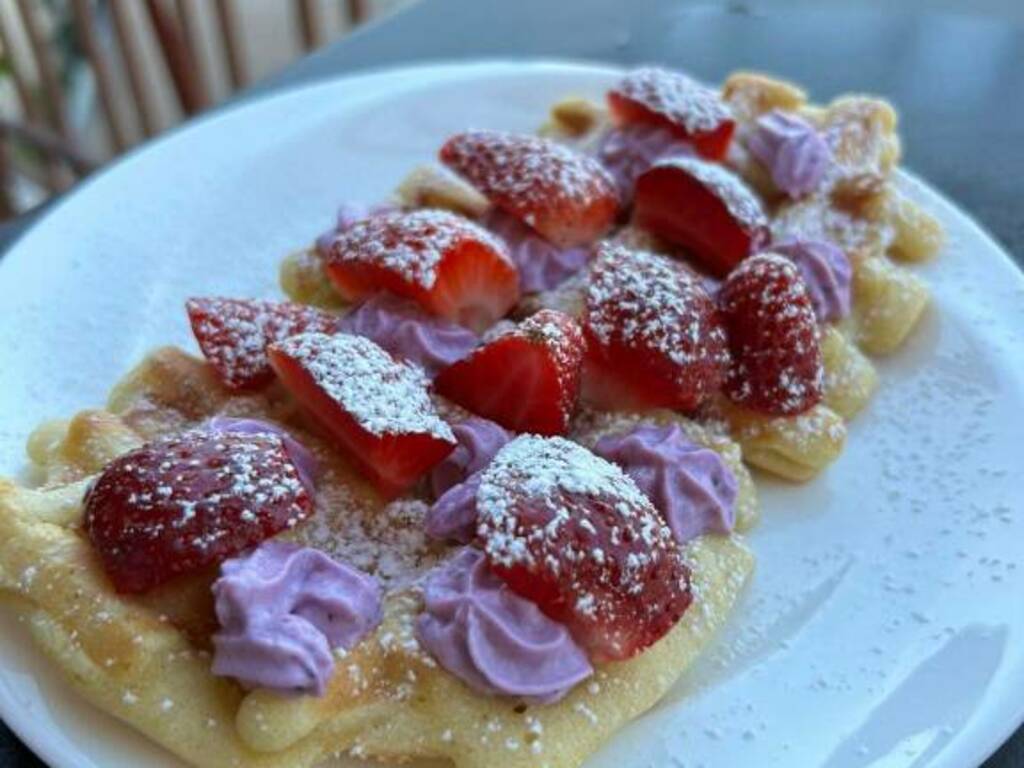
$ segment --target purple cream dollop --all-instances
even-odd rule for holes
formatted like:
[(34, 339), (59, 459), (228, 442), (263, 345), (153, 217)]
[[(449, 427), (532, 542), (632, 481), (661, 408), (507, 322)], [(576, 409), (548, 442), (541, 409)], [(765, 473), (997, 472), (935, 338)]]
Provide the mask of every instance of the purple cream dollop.
[(211, 433), (240, 433), (249, 434), (270, 433), (281, 437), (285, 450), (295, 467), (300, 479), (310, 496), (315, 497), (317, 480), (322, 472), (318, 461), (308, 449), (283, 428), (273, 423), (253, 418), (240, 418), (220, 416), (214, 416), (205, 422), (204, 428)]
[(602, 437), (594, 447), (594, 453), (619, 465), (648, 497), (665, 520), (679, 544), (684, 543), (707, 532), (728, 533), (733, 529), (735, 522), (735, 509), (738, 487), (735, 477), (718, 453), (690, 441), (677, 425), (643, 424), (627, 433)]
[(246, 555), (223, 562), (220, 577), (213, 585), (216, 613), (221, 629), (213, 636), (214, 656), (212, 671), (216, 675), (234, 678), (247, 688), (266, 688), (281, 692), (323, 695), (334, 669), (334, 649), (350, 650), (381, 622), (381, 590), (373, 577), (334, 560), (320, 551), (270, 539)]
[(655, 162), (666, 157), (684, 155), (692, 156), (696, 154), (692, 145), (682, 139), (666, 126), (635, 123), (607, 129), (599, 139), (595, 151), (596, 159), (609, 171), (616, 183), (623, 204), (628, 204), (632, 199), (637, 178)]
[(747, 140), (748, 149), (768, 170), (776, 186), (792, 198), (802, 197), (816, 190), (824, 178), (832, 162), (832, 155), (826, 140), (811, 124), (797, 116), (778, 110), (774, 110), (758, 118)]
[(495, 422), (479, 417), (473, 416), (451, 426), (452, 431), (457, 441), (457, 447), (431, 471), (430, 478), (431, 489), (436, 499), (444, 495), (447, 491), (465, 480), (471, 475), (487, 466), (502, 447), (512, 439), (513, 435)]
[(848, 315), (851, 310), (851, 286), (853, 274), (852, 267), (844, 251), (833, 243), (825, 240), (789, 239), (772, 245), (771, 250), (789, 258), (798, 267), (808, 291), (817, 318), (822, 322), (834, 322)]
[(448, 671), (480, 693), (514, 696), (533, 703), (551, 703), (561, 698), (574, 686), (591, 675), (593, 669), (585, 653), (574, 641), (565, 627), (543, 614), (535, 604), (515, 594), (488, 567), (483, 552), (466, 547), (452, 559), (429, 574), (424, 584), (424, 610), (416, 620), (416, 632), (421, 645)]
[(560, 285), (586, 265), (592, 255), (590, 247), (558, 248), (515, 217), (496, 209), (482, 221), (485, 227), (505, 242), (512, 260), (518, 267), (521, 291), (527, 293), (549, 290)]
[(464, 544), (470, 543), (475, 538), (477, 517), (477, 497), (483, 470), (476, 472), (463, 481), (447, 489), (428, 510), (424, 522), (425, 532), (431, 538), (442, 541), (453, 541)]
[(446, 367), (469, 354), (479, 343), (478, 337), (471, 331), (455, 323), (429, 315), (414, 303), (383, 292), (371, 297), (340, 319), (338, 326), (340, 331), (368, 338), (393, 355), (419, 364), (431, 378)]

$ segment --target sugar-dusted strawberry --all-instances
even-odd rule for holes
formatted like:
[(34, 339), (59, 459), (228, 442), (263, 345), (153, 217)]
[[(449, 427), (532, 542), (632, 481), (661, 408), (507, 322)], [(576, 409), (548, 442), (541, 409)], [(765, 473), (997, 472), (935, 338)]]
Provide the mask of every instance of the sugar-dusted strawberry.
[(728, 368), (727, 340), (715, 305), (701, 283), (682, 264), (670, 258), (617, 245), (602, 245), (591, 267), (585, 295), (584, 331), (589, 345), (584, 387), (586, 398), (597, 407), (618, 409), (663, 407), (692, 412), (721, 386)]
[(769, 239), (768, 221), (759, 200), (739, 178), (723, 167), (694, 158), (676, 157), (659, 160), (639, 177), (636, 184), (634, 203), (634, 220), (636, 224), (669, 241), (688, 248), (702, 265), (717, 276), (724, 276), (740, 261), (761, 248)]
[(713, 160), (721, 160), (727, 152), (736, 124), (729, 108), (716, 91), (681, 73), (653, 67), (644, 67), (629, 72), (608, 94), (608, 103), (614, 119), (620, 124), (643, 123), (668, 126), (682, 138), (692, 143), (701, 155)]
[(746, 260), (729, 275), (719, 295), (720, 308), (727, 330), (733, 362), (724, 388), (726, 393), (734, 402), (755, 410), (774, 415), (792, 415), (806, 411), (821, 400), (823, 392), (823, 364), (814, 309), (798, 269), (791, 261), (777, 254), (765, 253)]
[(91, 486), (84, 499), (84, 529), (118, 593), (143, 593), (171, 579), (218, 563), (305, 519), (312, 512), (313, 502), (279, 434), (191, 431), (151, 442), (114, 460)]
[(477, 494), (477, 533), (493, 571), (517, 593), (535, 602), (545, 614), (563, 623), (596, 662), (627, 659), (659, 640), (677, 623), (691, 602), (690, 573), (668, 528), (634, 482), (615, 465), (562, 438), (546, 438), (523, 435), (505, 446), (483, 472)]
[(333, 332), (337, 322), (337, 317), (318, 309), (291, 302), (276, 302), (248, 299), (214, 298), (192, 298), (185, 303), (193, 332), (205, 357), (213, 367), (224, 386), (232, 390), (254, 389), (267, 384), (273, 377), (265, 348), (271, 343), (306, 331)]
[(592, 242), (605, 233), (615, 221), (620, 206), (614, 180), (596, 160), (549, 140), (534, 136), (494, 131), (472, 131), (452, 136), (440, 149), (440, 159), (450, 168), (464, 177), (497, 206), (527, 224), (556, 246), (566, 248)]
[(346, 299), (354, 302), (384, 290), (414, 300), (427, 311), (478, 331), (484, 330), (507, 313), (519, 299), (519, 275), (503, 244), (483, 228), (464, 218), (448, 212), (428, 209), (409, 212), (382, 213), (354, 224), (336, 236), (327, 247), (326, 271), (337, 290)]
[(541, 310), (520, 323), (499, 334), (465, 358), (442, 371), (434, 382), (438, 392), (471, 411), (492, 420), (513, 431), (552, 435), (565, 433), (577, 404), (580, 386), (580, 373), (585, 347), (582, 333), (576, 321), (564, 313), (553, 310)]
[(390, 498), (405, 490), (455, 448), (456, 440), (450, 428), (440, 417), (428, 393), (428, 379), (417, 365), (398, 362), (367, 338), (345, 334), (328, 335), (311, 333), (292, 337), (269, 348), (271, 364), (285, 386), (318, 423), (331, 433), (352, 464), (386, 497)]

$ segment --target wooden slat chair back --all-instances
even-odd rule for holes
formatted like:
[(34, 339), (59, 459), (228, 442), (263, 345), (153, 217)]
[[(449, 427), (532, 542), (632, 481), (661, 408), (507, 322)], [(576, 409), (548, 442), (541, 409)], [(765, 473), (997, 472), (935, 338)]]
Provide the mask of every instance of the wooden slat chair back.
[[(165, 128), (153, 96), (154, 80), (146, 65), (146, 45), (155, 48), (171, 92), (183, 118), (204, 110), (214, 101), (213, 80), (217, 74), (201, 54), (203, 28), (213, 28), (218, 69), (230, 92), (244, 87), (249, 81), (250, 65), (243, 36), (242, 17), (246, 0), (65, 0), (47, 3), (40, 0), (0, 0), (0, 54), (6, 63), (21, 115), (16, 117), (0, 116), (0, 220), (12, 214), (12, 203), (8, 195), (11, 173), (28, 173), (34, 181), (52, 194), (61, 191), (104, 161)], [(61, 78), (58, 52), (52, 43), (54, 16), (66, 8), (72, 38), (94, 79), (105, 142), (102, 152), (85, 152), (68, 113), (68, 96)], [(317, 12), (322, 6), (315, 0), (290, 0), (302, 53), (326, 42), (327, 35)], [(349, 28), (363, 22), (369, 15), (368, 0), (341, 0), (341, 16)], [(11, 147), (27, 148), (45, 160), (34, 171), (19, 163)]]

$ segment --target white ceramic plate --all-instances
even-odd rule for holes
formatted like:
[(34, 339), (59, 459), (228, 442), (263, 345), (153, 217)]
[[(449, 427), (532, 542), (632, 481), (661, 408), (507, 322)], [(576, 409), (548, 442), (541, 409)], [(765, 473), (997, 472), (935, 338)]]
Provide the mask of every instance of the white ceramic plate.
[[(951, 204), (922, 184), (903, 178), (909, 191), (943, 220), (951, 241), (937, 262), (921, 270), (934, 288), (935, 304), (906, 350), (881, 366), (882, 392), (853, 426), (844, 456), (822, 477), (803, 487), (763, 483), (764, 521), (750, 538), (760, 563), (752, 587), (720, 641), (661, 705), (618, 735), (588, 766), (804, 766), (894, 768), (978, 765), (1024, 719), (1024, 558), (1024, 506), (1018, 491), (1024, 418), (1024, 279), (997, 245)], [(36, 423), (102, 403), (108, 387), (154, 345), (191, 342), (181, 303), (193, 293), (275, 297), (279, 258), (327, 226), (343, 199), (372, 201), (388, 194), (415, 162), (429, 159), (447, 134), (469, 126), (532, 130), (553, 100), (570, 92), (600, 97), (615, 71), (575, 65), (488, 63), (388, 71), (319, 85), (226, 111), (158, 141), (84, 185), (31, 230), (0, 263), (0, 475), (23, 469), (23, 442)], [(80, 702), (47, 667), (16, 620), (0, 619), (0, 716), (55, 768), (181, 765), (125, 727)]]

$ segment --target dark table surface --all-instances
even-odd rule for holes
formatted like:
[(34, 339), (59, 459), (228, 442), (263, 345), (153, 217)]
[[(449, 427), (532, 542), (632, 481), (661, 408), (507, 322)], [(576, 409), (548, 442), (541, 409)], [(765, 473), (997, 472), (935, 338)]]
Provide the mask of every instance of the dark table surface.
[[(356, 70), (444, 59), (555, 57), (625, 64), (656, 62), (677, 66), (708, 80), (718, 80), (736, 68), (759, 68), (803, 83), (815, 99), (827, 99), (840, 92), (858, 90), (882, 94), (895, 102), (900, 110), (906, 165), (958, 202), (1001, 242), (1020, 264), (1024, 264), (1024, 208), (1020, 201), (1024, 171), (1024, 33), (1020, 0), (962, 3), (976, 15), (957, 15), (928, 9), (940, 3), (855, 0), (827, 4), (786, 0), (681, 2), (677, 0), (514, 0), (429, 0), (326, 48), (241, 94), (242, 99)], [(38, 768), (41, 764), (0, 724), (0, 767)], [(984, 768), (1024, 768), (1024, 728), (986, 763)], [(27, 224), (19, 222), (0, 228), (0, 250), (5, 249)]]

